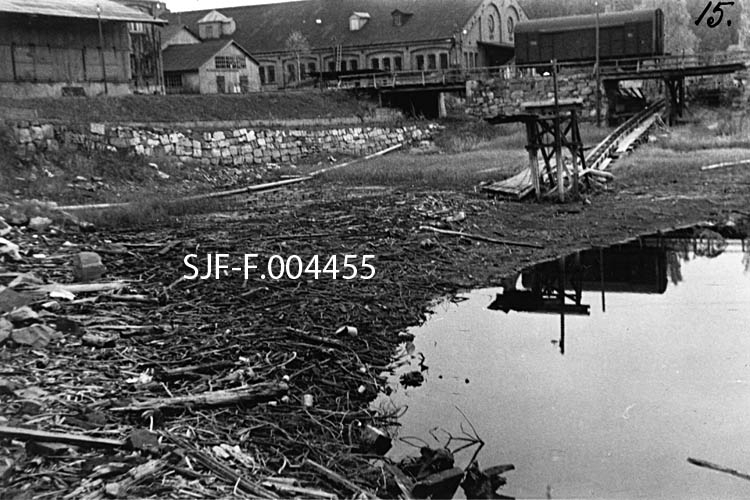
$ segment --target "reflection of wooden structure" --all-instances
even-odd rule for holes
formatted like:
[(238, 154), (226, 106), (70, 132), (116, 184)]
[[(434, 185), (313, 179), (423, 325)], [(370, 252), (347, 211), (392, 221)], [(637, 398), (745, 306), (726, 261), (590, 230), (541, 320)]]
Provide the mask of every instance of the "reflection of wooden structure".
[[(571, 256), (542, 264), (545, 272), (534, 273), (532, 282), (528, 289), (520, 290), (513, 288), (504, 289), (502, 293), (497, 294), (495, 300), (487, 307), (492, 310), (501, 310), (507, 313), (511, 310), (522, 312), (560, 314), (560, 333), (559, 348), (563, 355), (565, 347), (565, 315), (571, 315), (590, 316), (590, 306), (582, 303), (581, 263), (578, 252)], [(525, 289), (527, 284), (524, 280)]]

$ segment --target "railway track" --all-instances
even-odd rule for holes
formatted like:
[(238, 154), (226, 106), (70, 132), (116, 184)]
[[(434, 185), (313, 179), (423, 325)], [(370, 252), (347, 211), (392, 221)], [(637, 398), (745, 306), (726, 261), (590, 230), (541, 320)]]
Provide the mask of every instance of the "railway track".
[[(664, 100), (660, 99), (629, 119), (619, 126), (585, 156), (585, 169), (580, 172), (581, 178), (594, 172), (599, 172), (605, 170), (617, 156), (628, 151), (632, 146), (656, 121), (665, 104)], [(522, 199), (533, 191), (531, 170), (527, 167), (512, 177), (482, 187), (483, 191), (498, 195), (507, 196)], [(554, 167), (554, 158), (552, 162)]]
[(640, 112), (627, 120), (618, 127), (586, 155), (586, 170), (604, 170), (614, 158), (612, 158), (625, 148), (628, 148), (648, 130), (665, 106), (665, 101), (662, 99), (656, 101)]

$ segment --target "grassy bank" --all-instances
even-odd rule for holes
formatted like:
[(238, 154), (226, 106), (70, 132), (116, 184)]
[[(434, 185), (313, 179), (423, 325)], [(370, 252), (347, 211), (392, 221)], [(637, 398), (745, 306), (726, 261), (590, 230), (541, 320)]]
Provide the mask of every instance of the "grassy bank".
[(9, 116), (26, 116), (30, 118), (53, 119), (76, 123), (104, 121), (135, 122), (157, 122), (211, 120), (252, 120), (305, 118), (350, 117), (367, 111), (364, 104), (345, 92), (326, 92), (309, 90), (304, 92), (270, 93), (260, 93), (233, 95), (133, 95), (114, 97), (78, 97), (15, 99), (0, 97), (0, 111), (6, 110)]
[[(525, 129), (520, 125), (505, 125), (493, 126), (480, 121), (446, 122), (446, 128), (434, 139), (439, 152), (420, 154), (398, 152), (345, 168), (326, 173), (324, 179), (360, 185), (370, 184), (445, 189), (469, 189), (483, 181), (498, 180), (516, 173), (527, 166), (528, 157), (524, 148), (526, 144)], [(585, 146), (593, 146), (604, 138), (612, 129), (605, 127), (599, 128), (590, 124), (581, 124), (581, 132)]]

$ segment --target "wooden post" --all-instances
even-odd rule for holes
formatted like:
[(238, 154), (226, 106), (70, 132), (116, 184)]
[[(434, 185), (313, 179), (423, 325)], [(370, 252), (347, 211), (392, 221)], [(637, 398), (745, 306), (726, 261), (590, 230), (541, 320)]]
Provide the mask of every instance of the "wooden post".
[(577, 112), (572, 108), (570, 112), (571, 126), (571, 142), (570, 146), (572, 162), (573, 176), (573, 187), (572, 185), (574, 199), (578, 199), (579, 193), (579, 175), (578, 162), (579, 144), (577, 140), (578, 123), (577, 122)]
[(541, 200), (541, 182), (538, 161), (538, 152), (536, 144), (536, 119), (532, 119), (527, 121), (526, 120), (527, 138), (527, 144), (526, 148), (529, 156), (529, 166), (536, 198), (537, 202)]
[(560, 202), (565, 202), (564, 175), (563, 176), (564, 168), (562, 160), (560, 120), (559, 107), (559, 101), (557, 75), (557, 59), (551, 61), (552, 65), (552, 69), (554, 96), (554, 124), (555, 146), (557, 177), (557, 186)]

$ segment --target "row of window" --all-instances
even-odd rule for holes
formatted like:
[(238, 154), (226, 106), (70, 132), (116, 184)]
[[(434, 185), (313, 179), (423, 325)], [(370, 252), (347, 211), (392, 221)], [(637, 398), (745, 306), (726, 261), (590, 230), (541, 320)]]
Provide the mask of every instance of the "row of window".
[[(487, 20), (487, 25), (489, 37), (489, 40), (495, 40), (496, 28), (495, 17), (491, 14)], [(513, 40), (514, 30), (514, 20), (512, 16), (507, 17), (507, 26), (508, 38), (511, 42)], [(500, 18), (498, 18), (497, 31), (497, 36), (498, 40), (502, 39), (501, 33), (499, 32), (501, 25)]]
[[(415, 58), (416, 70), (449, 69), (449, 56), (447, 52), (435, 54), (417, 55)], [(374, 57), (370, 59), (370, 69), (389, 71), (401, 71), (403, 67), (403, 60), (401, 56)], [(276, 65), (260, 65), (259, 72), (261, 84), (276, 84)], [(355, 71), (359, 69), (359, 63), (357, 59), (342, 59), (340, 63), (340, 71)], [(302, 79), (313, 73), (318, 71), (316, 62), (309, 62), (300, 64), (300, 75)], [(287, 81), (297, 81), (297, 63), (287, 63), (285, 69)], [(465, 53), (465, 67), (478, 66), (478, 53)], [(336, 72), (336, 62), (330, 59), (327, 63), (327, 71)]]
[(215, 56), (215, 69), (239, 69), (246, 68), (246, 61), (244, 56)]

